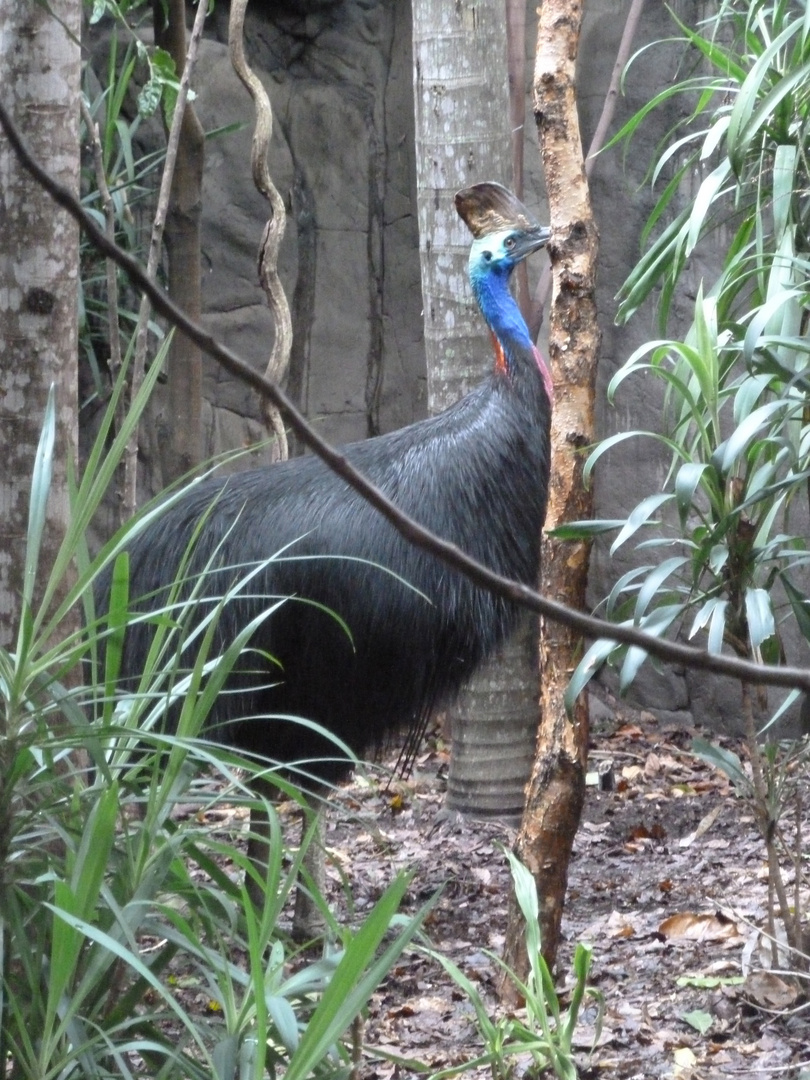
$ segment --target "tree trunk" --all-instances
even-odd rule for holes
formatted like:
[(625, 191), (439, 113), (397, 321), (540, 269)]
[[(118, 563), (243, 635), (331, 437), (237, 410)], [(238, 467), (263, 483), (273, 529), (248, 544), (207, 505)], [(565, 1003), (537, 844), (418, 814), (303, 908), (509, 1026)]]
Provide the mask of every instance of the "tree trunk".
[[(40, 555), (43, 568), (52, 564), (68, 522), (67, 462), (77, 462), (77, 339), (79, 236), (75, 222), (51, 200), (20, 165), (4, 136), (0, 138), (0, 425), (0, 646), (11, 646), (20, 617), (30, 480), (50, 385), (57, 389), (57, 430), (47, 522)], [(62, 0), (44, 6), (25, 0), (8, 0), (0, 9), (0, 94), (34, 155), (66, 186), (78, 193), (79, 171), (80, 5)]]
[[(554, 274), (550, 318), (549, 350), (556, 395), (552, 424), (552, 467), (546, 528), (551, 531), (562, 522), (592, 517), (592, 495), (582, 486), (583, 449), (594, 440), (595, 380), (600, 339), (594, 295), (595, 266), (598, 243), (585, 174), (576, 104), (574, 75), (583, 8), (579, 0), (545, 0), (540, 12), (534, 84), (534, 100), (554, 238), (549, 246)], [(542, 722), (523, 820), (515, 851), (535, 876), (540, 900), (540, 918), (544, 957), (553, 965), (557, 952), (570, 855), (584, 800), (588, 725), (587, 700), (581, 696), (572, 718), (567, 717), (563, 701), (566, 686), (577, 661), (579, 634), (544, 619), (541, 626)], [(558, 541), (545, 536), (542, 551), (542, 592), (580, 610), (585, 604), (589, 546)], [(522, 920), (514, 898), (510, 905), (504, 960), (523, 977), (527, 970)], [(508, 994), (510, 987), (503, 981), (501, 990)]]
[[(453, 5), (441, 0), (413, 0), (417, 184), (429, 413), (441, 412), (479, 383), (492, 361), (487, 334), (468, 285), (467, 266), (470, 237), (454, 208), (453, 195), (459, 188), (488, 179), (509, 185), (511, 155), (506, 30), (503, 0), (461, 0)], [(531, 760), (532, 735), (537, 717), (537, 669), (526, 648), (525, 636), (506, 643), (499, 656), (476, 675), (451, 712), (453, 744), (447, 806), (470, 813), (519, 813)], [(507, 686), (518, 713), (506, 716), (500, 688)], [(522, 775), (516, 775), (516, 746), (525, 745)], [(492, 731), (496, 725), (500, 729), (493, 745)]]
[(526, 784), (531, 771), (538, 721), (538, 688), (539, 672), (538, 649), (538, 619), (524, 612), (515, 634), (502, 646), (462, 692), (452, 711), (452, 757), (448, 779), (447, 808), (476, 817), (497, 817), (519, 822), (523, 812)]
[[(191, 103), (187, 103), (183, 119), (164, 235), (169, 265), (169, 296), (191, 319), (201, 322), (201, 222), (204, 157), (204, 133)], [(168, 379), (165, 412), (159, 422), (162, 476), (164, 485), (168, 485), (194, 469), (199, 463), (201, 454), (202, 361), (199, 347), (178, 331), (173, 340), (167, 366)], [(187, 51), (184, 0), (171, 0), (167, 7), (158, 2), (153, 4), (155, 43), (171, 54), (178, 76), (183, 70)]]
[[(524, 164), (526, 97), (526, 57), (525, 53), (527, 12), (526, 0), (505, 0), (509, 89), (509, 107), (513, 189), (519, 200), (524, 201)], [(528, 281), (528, 265), (524, 259), (516, 268), (513, 275), (515, 296), (524, 318), (528, 321), (531, 309), (531, 300)]]
[(452, 5), (440, 0), (413, 0), (413, 37), (415, 81), (417, 200), (419, 225), (429, 410), (432, 415), (445, 409), (474, 387), (492, 362), (487, 337), (468, 283), (467, 268), (470, 236), (454, 207), (453, 197), (458, 189), (486, 179), (509, 184), (510, 149), (505, 29), (502, 0), (464, 0)]

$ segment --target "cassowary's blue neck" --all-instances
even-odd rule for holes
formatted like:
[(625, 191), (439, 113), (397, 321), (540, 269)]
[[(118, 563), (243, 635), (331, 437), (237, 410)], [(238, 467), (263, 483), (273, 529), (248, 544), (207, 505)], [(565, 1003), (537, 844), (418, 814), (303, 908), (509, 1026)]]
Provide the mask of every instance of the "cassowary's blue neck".
[(533, 354), (532, 343), (526, 323), (509, 289), (509, 272), (501, 268), (488, 267), (483, 270), (471, 270), (470, 277), (472, 289), (484, 318), (503, 351), (508, 370), (511, 364), (521, 353)]

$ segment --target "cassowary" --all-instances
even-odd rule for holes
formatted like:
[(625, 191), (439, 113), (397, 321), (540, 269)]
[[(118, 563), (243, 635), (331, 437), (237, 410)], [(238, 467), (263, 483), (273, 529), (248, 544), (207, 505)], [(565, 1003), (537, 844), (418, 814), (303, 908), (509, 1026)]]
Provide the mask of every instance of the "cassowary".
[[(209, 717), (209, 736), (284, 764), (306, 760), (306, 771), (328, 782), (345, 772), (346, 764), (331, 741), (279, 714), (313, 720), (361, 755), (395, 729), (417, 727), (438, 702), (448, 700), (509, 632), (517, 613), (510, 604), (475, 586), (433, 556), (413, 546), (317, 457), (308, 456), (195, 484), (131, 543), (130, 594), (135, 611), (162, 605), (187, 553), (186, 577), (208, 568), (197, 599), (221, 596), (253, 567), (261, 566), (247, 587), (224, 607), (217, 626), (215, 651), (277, 599), (288, 597), (260, 626)], [(538, 579), (540, 534), (546, 511), (552, 390), (549, 374), (508, 287), (514, 266), (547, 243), (551, 231), (536, 224), (515, 197), (500, 185), (483, 182), (456, 194), (456, 208), (474, 236), (468, 265), (472, 289), (493, 340), (495, 360), (491, 374), (477, 388), (445, 412), (386, 435), (345, 446), (345, 456), (407, 514), (495, 571), (532, 586)], [(142, 670), (153, 632), (144, 621), (127, 630), (121, 674), (131, 683)], [(110, 579), (102, 578), (96, 609), (106, 611)]]

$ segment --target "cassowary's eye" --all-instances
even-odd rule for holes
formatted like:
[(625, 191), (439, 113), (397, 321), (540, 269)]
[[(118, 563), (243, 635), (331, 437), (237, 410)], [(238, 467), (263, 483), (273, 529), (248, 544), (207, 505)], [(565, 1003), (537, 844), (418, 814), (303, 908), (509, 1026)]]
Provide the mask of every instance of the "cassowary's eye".
[(516, 241), (513, 236), (510, 236), (505, 239), (504, 244), (505, 248), (509, 251), (515, 248)]

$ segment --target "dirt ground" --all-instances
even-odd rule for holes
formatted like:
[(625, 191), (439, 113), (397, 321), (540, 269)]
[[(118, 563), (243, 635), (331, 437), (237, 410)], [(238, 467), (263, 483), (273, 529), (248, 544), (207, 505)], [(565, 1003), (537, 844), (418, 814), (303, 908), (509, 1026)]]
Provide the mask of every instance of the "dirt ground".
[[(559, 983), (566, 987), (575, 943), (585, 941), (595, 949), (590, 983), (604, 995), (606, 1011), (599, 1044), (589, 1056), (596, 1010), (587, 1009), (578, 1033), (579, 1074), (587, 1080), (651, 1080), (658, 1077), (801, 1080), (810, 1078), (810, 995), (807, 982), (777, 975), (758, 928), (765, 928), (768, 896), (765, 851), (750, 808), (721, 774), (688, 752), (695, 733), (744, 755), (741, 745), (700, 732), (656, 724), (654, 717), (617, 706), (609, 725), (593, 735), (590, 768), (611, 760), (617, 786), (610, 792), (590, 786), (570, 872)], [(482, 994), (494, 1019), (503, 1014), (494, 992), (495, 966), (485, 950), (501, 953), (511, 878), (499, 843), (510, 845), (515, 831), (497, 822), (460, 822), (441, 817), (446, 751), (434, 748), (420, 759), (412, 781), (396, 785), (397, 799), (360, 779), (337, 794), (327, 830), (331, 900), (337, 909), (342, 903), (339, 868), (350, 878), (356, 911), (362, 916), (400, 867), (416, 870), (405, 908), (413, 912), (440, 886), (444, 891), (426, 926), (433, 943), (460, 966)], [(391, 1080), (414, 1073), (372, 1055), (379, 1053), (420, 1060), (435, 1071), (472, 1060), (483, 1050), (469, 1002), (438, 966), (417, 954), (406, 955), (373, 998), (364, 1037), (369, 1053), (361, 1073), (364, 1080)], [(491, 1075), (481, 1068), (464, 1072), (467, 1077)], [(794, 874), (785, 873), (792, 891)], [(517, 1062), (516, 1077), (526, 1064)]]

